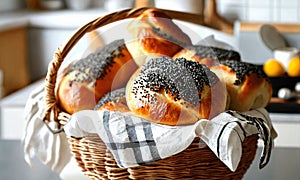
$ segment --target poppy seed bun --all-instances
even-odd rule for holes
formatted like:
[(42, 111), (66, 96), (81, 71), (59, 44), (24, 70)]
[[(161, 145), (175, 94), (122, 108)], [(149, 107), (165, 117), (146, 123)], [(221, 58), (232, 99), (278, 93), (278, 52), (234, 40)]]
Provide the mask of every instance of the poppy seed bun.
[(158, 56), (162, 55), (171, 57), (185, 46), (193, 44), (192, 43), (188, 35), (183, 32), (172, 20), (171, 18), (162, 12), (153, 9), (149, 9), (136, 18), (131, 22), (129, 24), (127, 28), (132, 37), (132, 41), (127, 43), (128, 48), (132, 55), (135, 61), (139, 66), (143, 65), (146, 61), (147, 57), (152, 56)]
[(125, 96), (125, 88), (121, 88), (108, 93), (103, 97), (101, 98), (95, 107), (95, 110), (102, 110), (113, 111), (124, 112), (128, 112), (130, 111), (127, 105), (126, 99)]
[(67, 112), (71, 114), (80, 110), (89, 109), (93, 109), (98, 101), (107, 93), (111, 91), (125, 86), (132, 73), (137, 69), (137, 65), (133, 61), (131, 56), (125, 45), (124, 40), (116, 40), (101, 49), (74, 63), (65, 71), (58, 86), (57, 94), (60, 106)]
[(246, 62), (228, 61), (220, 62), (220, 65), (212, 67), (211, 70), (216, 73), (220, 80), (225, 83), (231, 100), (230, 101), (229, 108), (233, 110), (244, 112), (253, 109), (266, 107), (269, 102), (272, 95), (272, 86), (266, 75), (264, 73), (258, 66)]
[(237, 52), (233, 50), (228, 50), (215, 47), (199, 45), (190, 45), (192, 46), (187, 46), (183, 49), (175, 54), (173, 57), (174, 58), (184, 57), (184, 58), (199, 62), (199, 63), (207, 65), (209, 67), (213, 66), (219, 63), (219, 61), (231, 60), (240, 61), (240, 54)]
[(215, 116), (226, 109), (226, 105), (227, 91), (216, 75), (212, 72), (204, 65), (191, 61), (189, 61), (183, 58), (173, 59), (165, 57), (160, 57), (150, 60), (135, 72), (127, 84), (126, 89), (126, 98), (128, 106), (133, 113), (146, 119), (153, 122), (169, 125), (183, 125), (195, 123), (197, 121), (202, 118), (209, 119)]

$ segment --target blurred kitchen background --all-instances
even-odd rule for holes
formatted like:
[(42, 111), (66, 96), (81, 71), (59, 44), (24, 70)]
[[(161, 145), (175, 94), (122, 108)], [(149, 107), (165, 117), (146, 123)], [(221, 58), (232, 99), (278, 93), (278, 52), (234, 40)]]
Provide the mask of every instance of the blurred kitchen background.
[[(47, 71), (48, 63), (52, 60), (53, 54), (62, 44), (68, 40), (77, 29), (93, 19), (117, 10), (139, 6), (149, 6), (163, 8), (169, 7), (170, 9), (195, 13), (206, 16), (212, 13), (205, 8), (208, 4), (215, 5), (215, 12), (229, 25), (227, 29), (218, 28), (218, 25), (209, 27), (202, 27), (206, 35), (213, 35), (219, 40), (228, 43), (236, 50), (240, 52), (243, 60), (261, 65), (268, 59), (273, 58), (273, 52), (262, 41), (259, 33), (261, 25), (266, 24), (274, 25), (291, 47), (300, 48), (300, 0), (294, 0), (204, 0), (200, 0), (203, 7), (182, 6), (186, 3), (193, 3), (193, 0), (165, 0), (43, 0), (0, 0), (0, 125), (0, 179), (6, 180), (23, 179), (47, 179), (52, 180), (61, 179), (68, 179), (69, 175), (60, 175), (53, 172), (46, 166), (35, 160), (32, 168), (25, 163), (21, 139), (24, 134), (24, 107), (31, 91), (43, 83), (43, 79)], [(270, 115), (275, 128), (279, 135), (275, 142), (275, 147), (270, 162), (267, 167), (261, 170), (258, 169), (258, 157), (262, 147), (258, 148), (258, 154), (244, 179), (271, 179), (275, 180), (288, 179), (300, 179), (300, 123), (299, 100), (297, 104), (286, 103), (285, 106), (280, 106), (275, 110), (271, 110)], [(283, 81), (291, 82), (290, 78)], [(69, 167), (68, 171), (72, 171), (72, 167)]]

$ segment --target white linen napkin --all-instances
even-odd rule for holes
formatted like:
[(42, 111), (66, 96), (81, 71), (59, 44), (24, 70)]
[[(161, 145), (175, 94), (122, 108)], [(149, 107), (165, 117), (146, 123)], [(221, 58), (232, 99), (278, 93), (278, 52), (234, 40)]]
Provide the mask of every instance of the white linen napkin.
[[(67, 163), (70, 161), (71, 155), (68, 142), (66, 137), (64, 133), (54, 134), (48, 130), (43, 121), (43, 117), (45, 109), (45, 102), (44, 98), (45, 94), (44, 87), (43, 83), (33, 91), (29, 97), (26, 104), (24, 112), (25, 114), (25, 132), (22, 138), (22, 144), (24, 148), (24, 155), (25, 160), (28, 164), (32, 166), (32, 159), (36, 157), (44, 164), (51, 168), (55, 172), (60, 173)], [(55, 124), (48, 124), (50, 127)]]
[(243, 114), (233, 111), (223, 112), (211, 120), (203, 119), (192, 125), (182, 126), (169, 126), (152, 123), (141, 118), (135, 116), (130, 113), (123, 113), (104, 111), (84, 110), (73, 114), (69, 122), (63, 127), (67, 136), (80, 138), (87, 136), (91, 133), (97, 133), (102, 140), (111, 151), (117, 163), (121, 167), (132, 167), (145, 164), (172, 156), (186, 149), (191, 144), (195, 137), (200, 137), (228, 168), (235, 171), (239, 163), (242, 152), (242, 143), (246, 136), (258, 133), (263, 140), (265, 145), (260, 165), (262, 167), (266, 164), (269, 158), (272, 146), (273, 137), (277, 136), (275, 131), (274, 131), (267, 112), (265, 109), (258, 109)]

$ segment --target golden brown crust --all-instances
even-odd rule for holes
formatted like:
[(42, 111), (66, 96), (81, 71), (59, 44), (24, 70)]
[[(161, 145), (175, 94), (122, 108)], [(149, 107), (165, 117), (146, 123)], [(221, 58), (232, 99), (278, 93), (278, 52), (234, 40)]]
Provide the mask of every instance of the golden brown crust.
[[(95, 56), (81, 59), (81, 60), (75, 63), (76, 65), (69, 69), (68, 73), (65, 74), (59, 84), (57, 92), (57, 96), (59, 101), (60, 106), (67, 112), (71, 114), (80, 110), (89, 109), (93, 109), (101, 97), (102, 97), (107, 93), (111, 91), (125, 86), (132, 73), (137, 69), (137, 66), (132, 59), (132, 57), (128, 51), (125, 45), (121, 48), (117, 46), (115, 50), (110, 48), (101, 50), (102, 51), (109, 51), (111, 55), (108, 55), (106, 59), (101, 59), (104, 55), (101, 57)], [(95, 66), (99, 65), (100, 61), (107, 61), (112, 61), (103, 69), (95, 67)], [(97, 75), (102, 73), (102, 77), (96, 77)], [(117, 50), (120, 55), (115, 55)], [(84, 62), (90, 60), (92, 62)]]
[(121, 88), (113, 91), (107, 94), (103, 97), (101, 98), (97, 104), (94, 109), (97, 110), (118, 111), (119, 112), (130, 112), (130, 109), (128, 108), (126, 99), (125, 94), (125, 88)]
[(176, 37), (177, 40), (187, 45), (191, 44), (191, 41), (189, 37), (173, 22), (171, 18), (164, 13), (160, 11), (150, 10), (146, 11), (141, 15), (141, 18), (147, 17), (148, 21), (152, 24), (156, 26), (156, 28), (161, 28), (163, 33), (167, 34), (172, 37)]
[(183, 46), (192, 44), (189, 37), (174, 23), (170, 17), (161, 12), (151, 9), (146, 11), (141, 15), (133, 20), (128, 26), (127, 30), (131, 33), (133, 40), (127, 43), (127, 45), (136, 62), (139, 66), (143, 65), (146, 61), (146, 56), (151, 55), (162, 55), (166, 56), (171, 57), (183, 47)]
[(150, 93), (156, 97), (155, 103), (146, 101), (138, 101), (139, 97), (143, 95), (137, 96), (132, 92), (133, 86), (135, 86), (134, 82), (136, 78), (139, 74), (139, 71), (137, 71), (128, 82), (126, 88), (126, 95), (127, 103), (129, 108), (133, 113), (146, 119), (153, 122), (168, 125), (178, 125), (191, 124), (198, 121), (197, 113), (190, 109), (184, 107), (178, 102), (174, 102), (173, 98), (169, 95), (163, 90), (158, 93), (152, 92)]
[(194, 50), (182, 49), (182, 50), (176, 53), (173, 57), (174, 58), (178, 58), (182, 57), (199, 63), (202, 64), (206, 65), (207, 67), (211, 67), (217, 65), (218, 63), (218, 61), (214, 60), (211, 58), (202, 58), (199, 56), (195, 55), (195, 51)]
[[(64, 77), (60, 83), (59, 85), (58, 92), (57, 94), (60, 106), (67, 112), (71, 114), (78, 111), (85, 109), (90, 109), (96, 105), (97, 99), (99, 99), (101, 94), (97, 94), (93, 88), (91, 90), (86, 84), (78, 83), (72, 83), (72, 85), (70, 85), (70, 78), (68, 77)], [(104, 91), (108, 91), (108, 87), (102, 90)]]
[[(148, 82), (143, 81), (140, 77), (144, 75), (143, 73), (147, 73), (147, 71), (142, 71), (143, 66), (133, 74), (131, 78), (128, 82), (126, 88), (126, 97), (128, 106), (133, 113), (146, 119), (150, 121), (162, 124), (171, 125), (181, 125), (192, 124), (203, 118), (210, 119), (220, 113), (224, 111), (226, 107), (227, 92), (225, 87), (219, 80), (211, 86), (205, 84), (200, 92), (197, 89), (193, 89), (190, 85), (194, 84), (190, 81), (186, 88), (192, 89), (191, 92), (198, 97), (199, 93), (201, 94), (201, 99), (198, 99), (196, 104), (195, 102), (191, 103), (187, 100), (183, 98), (177, 100), (176, 96), (172, 95), (172, 92), (168, 91), (166, 87), (156, 91), (154, 91), (149, 87), (141, 87), (141, 85)], [(160, 62), (156, 58), (154, 61)], [(187, 89), (182, 89), (183, 92)], [(199, 65), (198, 63), (194, 63)], [(151, 83), (155, 81), (149, 82)], [(181, 74), (177, 75), (180, 76)]]
[(95, 110), (104, 110), (111, 111), (126, 112), (130, 112), (130, 110), (126, 104), (119, 102), (109, 102), (100, 107)]
[(226, 84), (227, 88), (230, 98), (229, 109), (235, 110), (243, 112), (253, 109), (266, 107), (269, 102), (272, 95), (272, 87), (270, 83), (267, 78), (262, 76), (256, 72), (252, 71), (245, 75), (243, 80), (240, 84), (236, 84), (236, 82), (239, 78), (237, 77), (236, 72), (226, 65), (221, 64), (218, 66), (212, 67), (211, 70), (216, 73), (220, 80)]
[(219, 64), (219, 61), (224, 61), (229, 60), (240, 61), (240, 56), (238, 52), (232, 50), (228, 50), (210, 46), (196, 45), (192, 45), (186, 47), (180, 51), (176, 53), (173, 57), (174, 58), (184, 57), (184, 58), (188, 59), (204, 64), (209, 67), (215, 66), (215, 65)]

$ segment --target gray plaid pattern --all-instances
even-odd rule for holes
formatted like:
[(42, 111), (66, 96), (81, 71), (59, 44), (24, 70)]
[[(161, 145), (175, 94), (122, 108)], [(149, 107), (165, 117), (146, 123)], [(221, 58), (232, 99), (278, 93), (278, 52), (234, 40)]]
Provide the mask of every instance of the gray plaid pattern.
[[(134, 159), (136, 160), (136, 164), (141, 165), (142, 165), (161, 159), (153, 137), (151, 126), (151, 123), (140, 118), (141, 122), (135, 124), (130, 116), (124, 116), (124, 120), (126, 124), (126, 129), (128, 136), (129, 141), (127, 142), (114, 142), (113, 137), (109, 124), (110, 118), (110, 112), (104, 112), (103, 115), (103, 123), (109, 142), (106, 142), (106, 144), (111, 151), (114, 155), (116, 159), (116, 160), (120, 167), (125, 167), (120, 160), (118, 151), (127, 149), (128, 151), (132, 150), (134, 155)], [(149, 148), (152, 158), (149, 162), (149, 160), (144, 160), (143, 157), (141, 147), (145, 147)], [(145, 139), (138, 139), (136, 129), (136, 127), (142, 127), (143, 131), (144, 131)]]

